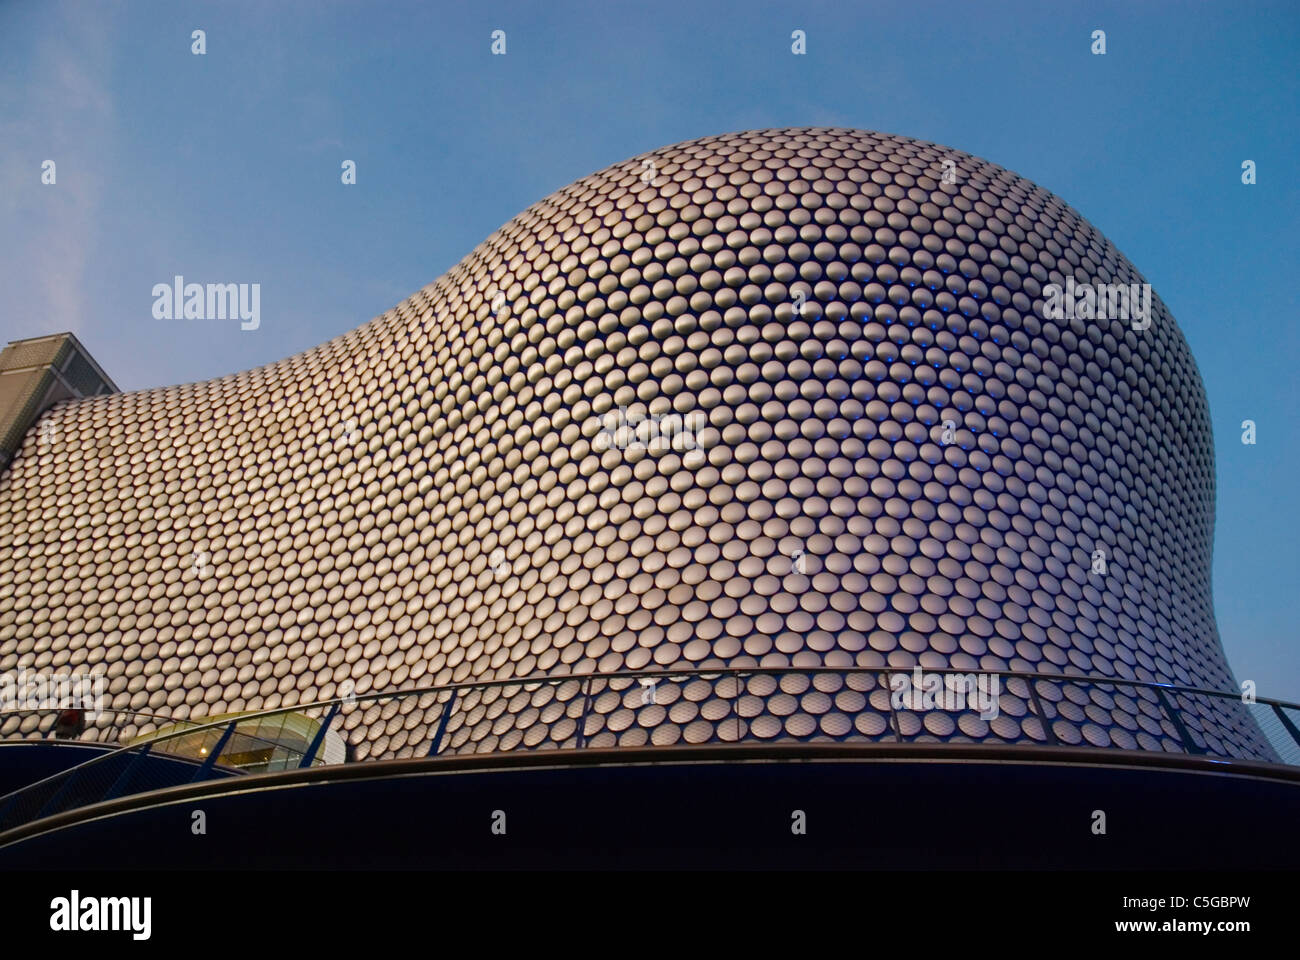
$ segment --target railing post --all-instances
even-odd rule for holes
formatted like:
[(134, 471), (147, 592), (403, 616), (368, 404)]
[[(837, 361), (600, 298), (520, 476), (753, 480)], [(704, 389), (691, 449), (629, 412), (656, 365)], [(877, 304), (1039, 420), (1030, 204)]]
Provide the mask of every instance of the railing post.
[(577, 733), (578, 733), (577, 749), (583, 749), (585, 746), (585, 724), (589, 709), (591, 696), (591, 684), (592, 674), (588, 673), (586, 676), (584, 687), (584, 703)]
[(111, 800), (126, 792), (126, 788), (130, 781), (138, 764), (151, 753), (152, 744), (147, 742), (127, 766), (106, 794), (101, 798), (101, 802)]
[(324, 739), (329, 726), (340, 709), (340, 704), (335, 702), (322, 723), (302, 760), (299, 765), (299, 769), (310, 767)]
[(891, 671), (886, 670), (881, 672), (885, 680), (883, 685), (889, 706), (890, 725), (895, 733), (895, 742), (902, 743), (901, 729), (901, 725), (896, 715), (893, 703), (891, 684), (890, 681)]
[(1030, 694), (1032, 704), (1043, 728), (1046, 740), (1055, 746), (1060, 746), (1059, 741), (1044, 710), (1036, 688), (1036, 681), (1025, 677)]
[(215, 763), (216, 758), (224, 748), (234, 731), (238, 720), (231, 721), (225, 729), (217, 743), (193, 777), (191, 782), (198, 782), (206, 778)]
[(438, 727), (432, 744), (427, 756), (432, 757), (436, 755), (440, 746), (451, 714), (454, 708), (457, 698), (457, 690), (453, 688), (450, 697), (441, 714)]
[(732, 674), (733, 685), (732, 709), (736, 724), (736, 735), (735, 742), (739, 743), (741, 739), (741, 727), (740, 718), (738, 710), (738, 704), (740, 681), (740, 674), (738, 670)]
[(1285, 713), (1282, 707), (1277, 703), (1273, 703), (1272, 706), (1275, 713), (1296, 744), (1300, 747), (1300, 731)]
[(1194, 743), (1178, 712), (1172, 706), (1159, 685), (1154, 685), (1153, 688), (1164, 712), (1168, 714), (1180, 737), (1187, 753), (1191, 755), (1199, 755), (1203, 753)]

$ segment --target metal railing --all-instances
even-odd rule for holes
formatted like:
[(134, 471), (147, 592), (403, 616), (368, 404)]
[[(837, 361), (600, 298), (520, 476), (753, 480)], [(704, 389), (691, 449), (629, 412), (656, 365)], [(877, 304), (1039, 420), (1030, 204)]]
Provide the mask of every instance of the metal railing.
[[(1117, 748), (1300, 765), (1300, 705), (1264, 698), (1248, 702), (1234, 693), (1116, 678), (943, 668), (825, 667), (712, 667), (689, 670), (643, 671), (526, 677), (377, 692), (255, 712), (208, 722), (152, 717), (178, 727), (99, 756), (0, 797), (0, 832), (83, 806), (188, 782), (243, 774), (231, 759), (259, 742), (284, 753), (282, 768), (319, 766), (322, 743), (335, 723), (347, 730), (400, 716), (403, 736), (383, 736), (380, 748), (367, 738), (356, 744), (357, 760), (541, 750), (757, 742), (952, 742)], [(239, 729), (288, 712), (319, 720), (313, 739), (298, 750)], [(181, 736), (190, 750), (199, 736), (199, 757), (183, 758), (173, 749)]]

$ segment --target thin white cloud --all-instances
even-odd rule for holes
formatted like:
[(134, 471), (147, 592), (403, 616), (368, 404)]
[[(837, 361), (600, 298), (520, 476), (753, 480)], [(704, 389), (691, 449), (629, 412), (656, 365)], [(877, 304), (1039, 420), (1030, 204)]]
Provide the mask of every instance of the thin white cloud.
[[(0, 86), (0, 142), (7, 144), (0, 154), (0, 211), (9, 237), (22, 237), (5, 269), (10, 272), (11, 307), (27, 325), (15, 334), (25, 336), (64, 330), (80, 331), (91, 314), (85, 297), (87, 260), (98, 228), (98, 214), (106, 177), (97, 162), (108, 155), (113, 134), (114, 106), (108, 91), (113, 10), (101, 5), (70, 4), (45, 7), (45, 15), (58, 22), (42, 29), (25, 62), (10, 72), (11, 84)], [(58, 179), (52, 187), (41, 184), (42, 162), (54, 160)]]

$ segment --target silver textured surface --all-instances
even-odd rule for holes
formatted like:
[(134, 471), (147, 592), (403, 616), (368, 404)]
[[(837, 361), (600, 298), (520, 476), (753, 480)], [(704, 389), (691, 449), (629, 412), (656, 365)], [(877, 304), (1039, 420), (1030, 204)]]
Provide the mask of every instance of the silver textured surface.
[[(52, 409), (58, 444), (41, 444), (38, 422), (0, 483), (0, 670), (104, 670), (113, 706), (191, 717), (309, 702), (346, 692), (531, 675), (721, 665), (927, 666), (1091, 674), (1232, 689), (1215, 630), (1209, 581), (1214, 495), (1213, 447), (1202, 385), (1186, 343), (1158, 297), (1148, 330), (1121, 321), (1043, 319), (1042, 285), (1075, 281), (1142, 283), (1129, 261), (1063, 201), (998, 166), (934, 144), (850, 129), (753, 130), (669, 146), (578, 180), (511, 220), (439, 280), (355, 331), (276, 364), (212, 381), (69, 402)], [(871, 676), (663, 682), (650, 705), (634, 683), (597, 686), (586, 727), (589, 745), (690, 743), (735, 737), (878, 738), (888, 694)], [(465, 696), (447, 727), (455, 751), (573, 746), (582, 705), (579, 681), (557, 686), (514, 686)], [(1150, 694), (1079, 687), (1056, 704), (1055, 732), (1064, 743), (1179, 749)], [(440, 709), (432, 697), (356, 706), (343, 722), (359, 759), (426, 752)], [(904, 715), (900, 722), (933, 739), (1043, 740), (1020, 686), (1004, 695), (1000, 717)], [(631, 414), (696, 416), (695, 442), (605, 447), (601, 419), (622, 407)], [(1258, 733), (1239, 710), (1191, 706), (1193, 727), (1216, 755), (1267, 756)], [(1090, 571), (1097, 547), (1108, 558), (1105, 576)]]

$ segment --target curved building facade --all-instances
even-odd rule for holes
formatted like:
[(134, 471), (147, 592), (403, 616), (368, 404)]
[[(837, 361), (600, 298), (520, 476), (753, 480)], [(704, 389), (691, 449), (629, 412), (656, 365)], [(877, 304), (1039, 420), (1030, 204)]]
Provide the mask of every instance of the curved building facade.
[[(950, 668), (1088, 675), (1233, 690), (1210, 604), (1215, 471), (1205, 395), (1186, 342), (1158, 297), (1141, 312), (1142, 276), (1103, 236), (1058, 198), (992, 163), (930, 143), (843, 128), (751, 131), (672, 145), (583, 178), (519, 214), (437, 281), (357, 330), (282, 362), (207, 382), (64, 402), (45, 413), (0, 481), (0, 671), (103, 672), (112, 706), (184, 719), (306, 703), (354, 692), (520, 677), (735, 666)], [(722, 718), (755, 737), (811, 739), (880, 738), (886, 690), (871, 675), (806, 677), (754, 677), (727, 693), (697, 677), (646, 696), (634, 683), (602, 685), (580, 705), (580, 683), (492, 688), (462, 696), (446, 724), (447, 749), (459, 752), (594, 745), (699, 743), (732, 737)], [(1150, 691), (1065, 686), (1051, 733), (1061, 743), (1181, 751)], [(346, 710), (341, 729), (358, 759), (427, 753), (441, 706), (411, 698)], [(1042, 743), (1046, 734), (1025, 698), (1007, 689), (997, 718), (935, 714), (917, 719), (920, 738)], [(1269, 757), (1270, 751), (1244, 710), (1184, 704), (1192, 735), (1214, 756)], [(11, 717), (0, 734), (29, 733), (34, 720)], [(1115, 286), (1132, 292), (1131, 315), (1116, 311)]]

